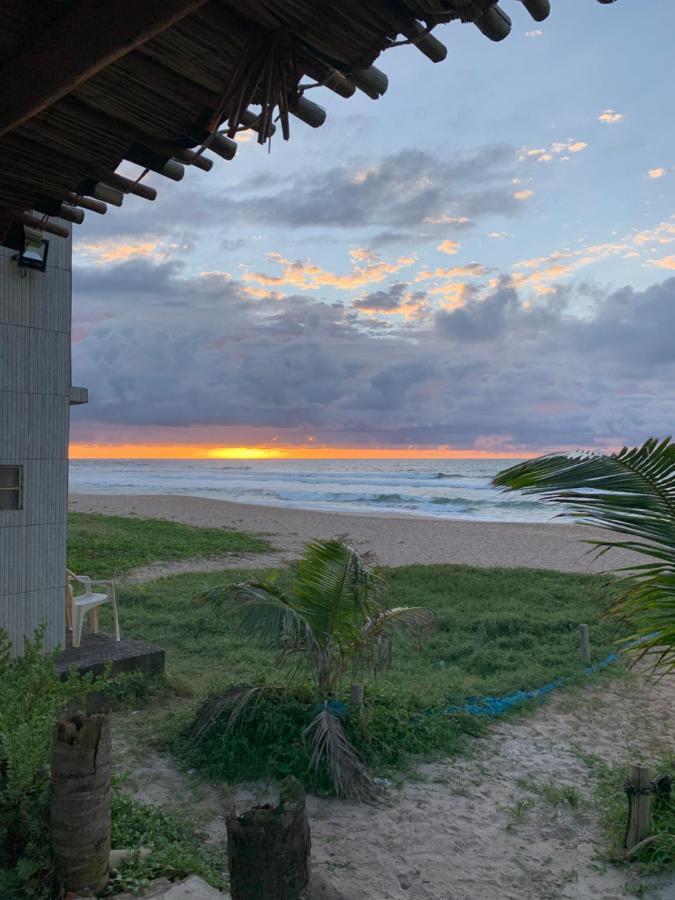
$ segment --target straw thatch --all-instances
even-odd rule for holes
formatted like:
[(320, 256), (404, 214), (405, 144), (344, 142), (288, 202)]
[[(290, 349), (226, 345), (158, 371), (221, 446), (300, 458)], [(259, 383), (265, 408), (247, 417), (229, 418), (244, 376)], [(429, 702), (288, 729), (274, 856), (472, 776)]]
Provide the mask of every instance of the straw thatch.
[[(214, 154), (228, 160), (236, 153), (236, 135), (243, 127), (254, 127), (262, 143), (276, 130), (288, 139), (293, 116), (315, 127), (323, 122), (326, 112), (313, 100), (321, 91), (304, 92), (313, 83), (348, 98), (357, 88), (375, 99), (387, 89), (387, 78), (372, 64), (382, 51), (402, 41), (412, 43), (435, 63), (445, 57), (445, 48), (430, 32), (436, 24), (453, 20), (476, 23), (487, 36), (500, 40), (508, 31), (508, 18), (492, 0), (160, 0), (40, 0), (0, 0), (0, 244), (16, 241), (14, 222), (25, 221), (26, 210), (38, 210), (43, 228), (50, 229), (49, 215), (80, 222), (80, 208), (105, 213), (107, 204), (120, 205), (128, 192), (154, 200), (155, 190), (114, 173), (125, 159), (179, 181), (187, 164), (210, 170)], [(523, 3), (537, 19), (547, 15), (548, 0), (509, 0)]]

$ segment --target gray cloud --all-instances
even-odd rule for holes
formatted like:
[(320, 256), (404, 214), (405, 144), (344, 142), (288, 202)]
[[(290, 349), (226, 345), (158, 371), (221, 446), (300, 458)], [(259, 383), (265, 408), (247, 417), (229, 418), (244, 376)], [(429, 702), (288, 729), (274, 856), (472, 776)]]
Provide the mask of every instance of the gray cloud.
[(675, 351), (671, 337), (675, 323), (675, 277), (638, 292), (627, 287), (611, 293), (585, 290), (585, 316), (571, 314), (578, 291), (566, 288), (527, 307), (506, 279), (486, 298), (471, 297), (462, 309), (437, 312), (428, 324), (404, 323), (377, 330), (357, 312), (360, 305), (392, 312), (407, 288), (401, 281), (365, 296), (351, 307), (305, 295), (279, 299), (251, 297), (236, 280), (184, 277), (177, 265), (135, 261), (105, 269), (79, 270), (76, 274), (74, 380), (90, 387), (91, 404), (77, 411), (74, 437), (102, 431), (120, 441), (127, 429), (143, 426), (167, 428), (237, 428), (253, 436), (255, 429), (270, 429), (282, 439), (311, 430), (320, 441), (335, 444), (425, 445), (442, 444), (470, 447), (487, 436), (535, 447), (631, 441), (672, 431), (672, 402), (663, 388), (675, 378)]

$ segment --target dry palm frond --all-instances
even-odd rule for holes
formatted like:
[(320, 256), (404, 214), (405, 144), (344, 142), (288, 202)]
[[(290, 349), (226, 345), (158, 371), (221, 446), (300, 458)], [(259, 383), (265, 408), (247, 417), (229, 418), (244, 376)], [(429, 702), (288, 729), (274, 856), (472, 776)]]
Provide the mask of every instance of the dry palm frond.
[(312, 750), (310, 765), (317, 772), (323, 760), (325, 760), (332, 783), (338, 796), (362, 802), (374, 802), (378, 796), (378, 789), (355, 747), (351, 744), (339, 719), (330, 710), (325, 702), (323, 709), (317, 714), (302, 735), (311, 742)]
[(227, 725), (228, 732), (234, 728), (243, 710), (253, 698), (262, 690), (262, 686), (237, 685), (220, 694), (209, 696), (205, 701), (196, 719), (190, 735), (190, 740), (197, 740), (207, 732), (220, 718), (226, 709), (232, 708)]

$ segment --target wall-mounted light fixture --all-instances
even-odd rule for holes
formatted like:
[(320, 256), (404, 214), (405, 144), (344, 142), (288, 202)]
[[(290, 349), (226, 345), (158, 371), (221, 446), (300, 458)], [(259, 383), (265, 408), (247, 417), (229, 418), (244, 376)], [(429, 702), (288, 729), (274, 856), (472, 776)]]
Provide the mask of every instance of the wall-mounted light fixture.
[(49, 241), (44, 238), (42, 232), (24, 225), (23, 227), (23, 249), (19, 248), (19, 252), (12, 257), (17, 263), (20, 268), (28, 268), (44, 272), (46, 268), (49, 246)]

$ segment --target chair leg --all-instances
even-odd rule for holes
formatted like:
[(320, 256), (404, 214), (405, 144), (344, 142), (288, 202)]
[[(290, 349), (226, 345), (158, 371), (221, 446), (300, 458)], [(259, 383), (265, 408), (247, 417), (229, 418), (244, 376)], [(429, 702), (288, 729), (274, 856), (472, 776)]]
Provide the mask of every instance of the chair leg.
[(82, 610), (76, 606), (73, 606), (73, 647), (80, 648), (84, 616)]
[(100, 621), (99, 608), (95, 606), (91, 611), (90, 615), (91, 625), (91, 629), (92, 633), (97, 634), (99, 633), (99, 625)]
[(115, 634), (115, 638), (118, 643), (121, 639), (118, 612), (115, 594), (114, 585), (111, 585), (108, 589), (108, 596), (112, 607), (112, 611)]

